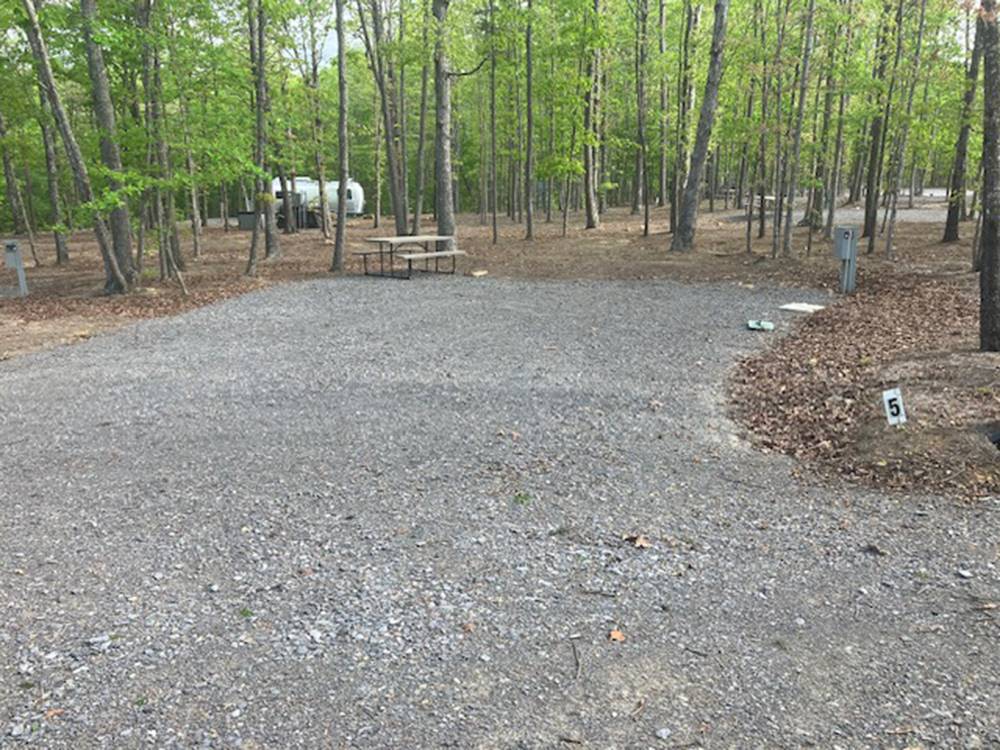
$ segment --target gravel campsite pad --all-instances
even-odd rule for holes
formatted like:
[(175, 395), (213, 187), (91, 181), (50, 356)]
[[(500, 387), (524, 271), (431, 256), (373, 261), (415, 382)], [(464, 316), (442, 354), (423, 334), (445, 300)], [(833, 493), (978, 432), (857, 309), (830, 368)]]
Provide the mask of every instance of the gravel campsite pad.
[[(795, 318), (777, 307), (789, 301), (824, 302), (817, 293), (661, 282), (521, 282), (446, 278), (400, 282), (352, 279), (278, 286), (172, 318), (147, 321), (82, 343), (0, 362), (0, 612), (0, 745), (49, 747), (652, 748), (685, 747), (1000, 747), (1000, 502), (966, 503), (797, 481), (791, 459), (755, 452), (726, 417), (723, 384), (732, 362), (778, 336)], [(778, 333), (748, 332), (750, 318), (774, 320)]]

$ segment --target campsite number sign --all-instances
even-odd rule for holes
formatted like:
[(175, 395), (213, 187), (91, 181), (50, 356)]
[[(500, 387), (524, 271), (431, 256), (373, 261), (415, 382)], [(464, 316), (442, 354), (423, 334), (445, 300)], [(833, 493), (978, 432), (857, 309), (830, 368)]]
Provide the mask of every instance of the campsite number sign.
[(907, 419), (900, 389), (896, 388), (883, 391), (883, 403), (886, 416), (889, 425), (901, 425), (906, 423)]

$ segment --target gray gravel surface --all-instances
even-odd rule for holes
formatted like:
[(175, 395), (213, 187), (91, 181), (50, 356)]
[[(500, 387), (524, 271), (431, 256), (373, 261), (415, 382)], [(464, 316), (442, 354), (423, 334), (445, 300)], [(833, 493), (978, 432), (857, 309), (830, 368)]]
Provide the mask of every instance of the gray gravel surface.
[[(0, 745), (49, 747), (652, 748), (683, 747), (1000, 747), (1000, 503), (895, 496), (803, 483), (788, 459), (755, 453), (726, 418), (722, 384), (734, 359), (769, 340), (744, 328), (748, 316), (790, 323), (777, 305), (822, 296), (786, 290), (664, 283), (535, 283), (449, 278), (406, 281), (352, 279), (285, 286), (0, 364)], [(646, 548), (622, 539), (638, 533), (649, 539)]]

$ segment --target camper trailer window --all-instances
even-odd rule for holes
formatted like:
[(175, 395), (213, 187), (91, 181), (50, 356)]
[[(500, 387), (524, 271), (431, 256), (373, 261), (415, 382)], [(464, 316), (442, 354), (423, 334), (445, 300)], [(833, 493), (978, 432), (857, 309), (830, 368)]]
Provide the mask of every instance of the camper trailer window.
[(350, 188), (348, 188), (346, 192), (346, 196), (347, 200), (353, 200), (352, 192)]

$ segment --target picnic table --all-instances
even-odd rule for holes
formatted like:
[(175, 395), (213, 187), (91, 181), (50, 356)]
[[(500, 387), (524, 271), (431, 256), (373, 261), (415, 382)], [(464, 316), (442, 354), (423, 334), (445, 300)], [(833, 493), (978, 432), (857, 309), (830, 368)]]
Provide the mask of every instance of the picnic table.
[[(456, 273), (456, 258), (467, 253), (454, 248), (454, 237), (442, 235), (366, 237), (367, 242), (376, 245), (376, 249), (355, 252), (354, 254), (362, 256), (365, 275), (410, 279), (412, 275), (414, 261), (424, 260), (424, 268), (415, 270), (436, 273)], [(439, 264), (441, 259), (451, 258), (451, 270), (441, 270)], [(369, 268), (369, 257), (378, 255), (378, 268)], [(396, 259), (406, 261), (406, 268), (396, 269)], [(436, 250), (438, 243), (446, 243), (447, 250)], [(400, 252), (405, 247), (412, 247), (412, 251)], [(430, 267), (433, 259), (433, 269)]]

